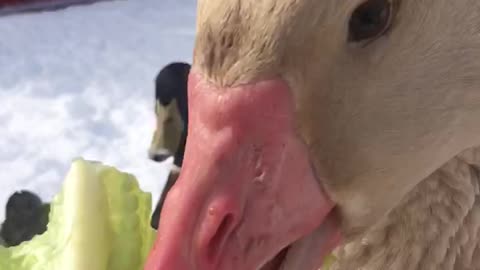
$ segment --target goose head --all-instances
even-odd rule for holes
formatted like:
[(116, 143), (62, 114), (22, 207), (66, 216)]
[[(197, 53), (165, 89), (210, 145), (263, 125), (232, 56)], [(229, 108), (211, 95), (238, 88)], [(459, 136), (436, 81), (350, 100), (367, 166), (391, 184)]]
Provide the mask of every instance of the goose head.
[(199, 0), (193, 64), (189, 79), (189, 134), (180, 178), (169, 193), (162, 211), (157, 240), (146, 264), (146, 270), (261, 270), (319, 269), (324, 255), (343, 243), (356, 239), (399, 205), (403, 198), (428, 176), (463, 151), (480, 145), (480, 31), (479, 2), (472, 0), (342, 0)]
[(172, 62), (160, 70), (155, 80), (155, 111), (156, 127), (151, 142), (148, 153), (150, 159), (157, 162), (162, 162), (174, 155), (178, 155), (178, 151), (184, 152), (184, 143), (182, 140), (182, 134), (187, 127), (187, 112), (183, 110), (187, 105), (182, 103), (186, 103), (188, 74), (190, 70), (190, 64), (182, 62)]

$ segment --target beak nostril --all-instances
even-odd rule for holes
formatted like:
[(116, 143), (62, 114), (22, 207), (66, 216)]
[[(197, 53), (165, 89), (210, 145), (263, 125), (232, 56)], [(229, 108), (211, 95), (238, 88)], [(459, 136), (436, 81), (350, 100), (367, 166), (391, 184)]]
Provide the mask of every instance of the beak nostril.
[(219, 255), (219, 254), (230, 235), (233, 229), (234, 223), (234, 216), (231, 214), (227, 214), (223, 219), (218, 228), (216, 232), (210, 241), (208, 245), (207, 254), (207, 258), (210, 265), (215, 264)]

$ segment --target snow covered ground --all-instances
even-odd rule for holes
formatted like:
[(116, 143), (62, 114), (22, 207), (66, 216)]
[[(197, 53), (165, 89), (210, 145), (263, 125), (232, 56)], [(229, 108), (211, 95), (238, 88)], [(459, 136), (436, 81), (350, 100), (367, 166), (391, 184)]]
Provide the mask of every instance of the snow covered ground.
[(39, 193), (44, 200), (50, 200), (59, 190), (72, 159), (79, 156), (104, 162), (136, 175), (143, 189), (152, 192), (155, 203), (164, 185), (170, 160), (163, 164), (155, 163), (147, 159), (147, 151), (155, 125), (153, 110), (154, 98), (153, 80), (160, 68), (172, 61), (178, 60), (191, 62), (191, 54), (194, 40), (195, 0), (121, 0), (112, 2), (103, 2), (88, 6), (76, 6), (61, 11), (0, 17), (0, 219), (4, 218), (4, 205), (9, 195), (16, 190), (29, 189)]

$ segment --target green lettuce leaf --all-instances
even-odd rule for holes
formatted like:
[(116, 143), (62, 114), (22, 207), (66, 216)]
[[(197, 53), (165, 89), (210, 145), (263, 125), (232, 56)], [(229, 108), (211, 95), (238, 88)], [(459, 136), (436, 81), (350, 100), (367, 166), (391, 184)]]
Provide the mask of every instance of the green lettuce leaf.
[(15, 247), (8, 248), (0, 247), (0, 270), (141, 270), (154, 241), (155, 232), (150, 226), (151, 202), (151, 194), (144, 192), (140, 189), (136, 178), (132, 175), (95, 161), (88, 161), (81, 158), (74, 160), (66, 177), (62, 190), (52, 201), (48, 227), (45, 233)]
[(335, 255), (331, 254), (327, 254), (329, 255), (325, 256), (323, 264), (320, 270), (330, 270), (330, 269), (333, 264), (337, 259)]

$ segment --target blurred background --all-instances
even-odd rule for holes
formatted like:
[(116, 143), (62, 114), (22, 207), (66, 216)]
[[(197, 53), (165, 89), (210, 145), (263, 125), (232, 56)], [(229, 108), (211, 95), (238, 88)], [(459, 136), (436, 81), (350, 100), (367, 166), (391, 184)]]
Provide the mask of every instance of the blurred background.
[(171, 158), (161, 164), (148, 159), (147, 153), (155, 127), (154, 101), (154, 80), (160, 69), (170, 62), (177, 61), (191, 62), (194, 37), (196, 0), (126, 0), (100, 1), (86, 5), (73, 5), (52, 11), (16, 12), (5, 8), (8, 1), (0, 0), (0, 219), (4, 220), (6, 200), (14, 191), (25, 189), (35, 192), (48, 203), (59, 190), (72, 160), (77, 157), (97, 160), (134, 174), (138, 179), (142, 188), (152, 193), (154, 207), (165, 183)]

